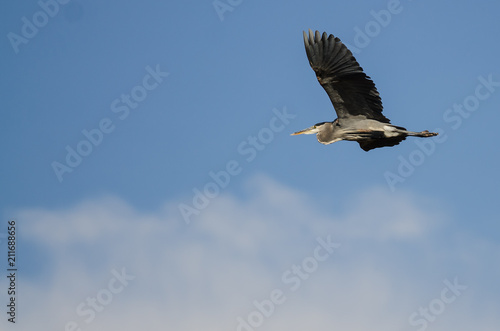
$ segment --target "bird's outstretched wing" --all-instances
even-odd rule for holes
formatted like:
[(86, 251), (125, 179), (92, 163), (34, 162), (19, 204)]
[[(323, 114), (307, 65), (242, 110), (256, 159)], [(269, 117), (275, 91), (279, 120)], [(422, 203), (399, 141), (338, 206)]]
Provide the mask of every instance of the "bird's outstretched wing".
[(384, 147), (388, 147), (397, 145), (402, 141), (406, 139), (406, 136), (401, 136), (397, 137), (387, 138), (378, 139), (364, 140), (358, 141), (358, 142), (360, 146), (364, 151), (368, 151), (375, 148)]
[(304, 42), (307, 55), (310, 65), (315, 72), (318, 80), (328, 94), (340, 120), (354, 116), (361, 115), (368, 119), (373, 119), (387, 123), (391, 122), (381, 113), (383, 109), (381, 99), (373, 81), (365, 74), (353, 55), (340, 40), (332, 35), (328, 36), (325, 31), (322, 35), (316, 30), (315, 35), (309, 28), (309, 36), (304, 32)]

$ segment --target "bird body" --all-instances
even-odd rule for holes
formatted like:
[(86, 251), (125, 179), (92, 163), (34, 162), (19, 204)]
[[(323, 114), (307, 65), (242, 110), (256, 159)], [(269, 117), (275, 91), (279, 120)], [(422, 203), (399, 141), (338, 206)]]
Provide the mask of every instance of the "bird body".
[(323, 144), (330, 144), (342, 140), (357, 141), (363, 150), (368, 151), (374, 148), (397, 145), (408, 136), (430, 137), (438, 134), (427, 131), (417, 132), (409, 131), (402, 127), (390, 124), (390, 120), (381, 113), (383, 109), (381, 99), (373, 81), (365, 74), (352, 54), (340, 40), (332, 35), (322, 34), (309, 30), (309, 36), (304, 31), (304, 42), (309, 63), (316, 74), (318, 80), (328, 94), (337, 114), (338, 118), (332, 122), (322, 122), (304, 130), (293, 133), (292, 135), (305, 134), (316, 134), (318, 141)]

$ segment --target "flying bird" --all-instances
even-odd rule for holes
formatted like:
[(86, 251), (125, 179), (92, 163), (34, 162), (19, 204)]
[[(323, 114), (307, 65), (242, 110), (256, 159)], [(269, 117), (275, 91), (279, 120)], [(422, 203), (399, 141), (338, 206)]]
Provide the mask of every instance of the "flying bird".
[(376, 148), (397, 145), (408, 136), (429, 137), (438, 135), (427, 130), (420, 132), (409, 131), (402, 127), (390, 124), (390, 120), (382, 114), (383, 109), (381, 99), (373, 81), (365, 73), (352, 54), (339, 38), (329, 35), (325, 32), (321, 35), (317, 30), (314, 35), (309, 28), (309, 35), (303, 32), (305, 48), (309, 63), (316, 75), (319, 82), (329, 96), (337, 114), (337, 118), (332, 122), (324, 122), (318, 123), (306, 129), (294, 133), (291, 135), (308, 134), (315, 134), (319, 142), (326, 145), (342, 140), (357, 141), (362, 149), (366, 151)]

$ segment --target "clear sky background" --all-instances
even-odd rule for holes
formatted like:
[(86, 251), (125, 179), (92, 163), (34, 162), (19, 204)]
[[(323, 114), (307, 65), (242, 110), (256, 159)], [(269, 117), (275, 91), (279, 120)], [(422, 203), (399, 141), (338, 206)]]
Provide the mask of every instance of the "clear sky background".
[[(499, 3), (495, 1), (247, 1), (66, 1), (44, 0), (0, 3), (2, 120), (1, 124), (0, 257), (0, 330), (15, 329), (8, 317), (7, 221), (16, 221), (16, 327), (26, 330), (399, 330), (499, 330), (500, 322), (499, 153), (497, 143), (500, 101)], [(407, 139), (398, 146), (363, 152), (355, 142), (340, 142), (324, 147), (312, 136), (291, 137), (290, 133), (336, 117), (330, 102), (307, 62), (301, 32), (309, 28), (334, 34), (350, 47), (359, 63), (376, 84), (384, 105), (384, 113), (393, 123), (414, 130), (437, 130), (441, 135), (431, 139)]]

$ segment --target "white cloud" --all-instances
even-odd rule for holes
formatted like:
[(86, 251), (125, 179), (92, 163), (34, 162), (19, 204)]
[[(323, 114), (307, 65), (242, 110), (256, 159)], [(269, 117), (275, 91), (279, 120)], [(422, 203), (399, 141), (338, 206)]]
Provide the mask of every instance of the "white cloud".
[[(41, 281), (34, 275), (22, 275), (20, 287), (19, 328), (63, 330), (68, 321), (75, 321), (84, 330), (236, 330), (238, 317), (245, 319), (256, 309), (253, 302), (266, 300), (274, 289), (281, 290), (286, 298), (257, 330), (374, 330), (418, 330), (407, 322), (410, 314), (440, 295), (444, 279), (457, 277), (469, 288), (428, 327), (451, 330), (456, 326), (485, 330), (499, 325), (500, 321), (492, 307), (500, 308), (488, 288), (498, 276), (499, 266), (485, 265), (491, 257), (498, 256), (500, 248), (479, 238), (471, 238), (465, 234), (452, 240), (446, 236), (451, 223), (446, 218), (447, 211), (424, 198), (405, 193), (396, 195), (379, 188), (369, 189), (356, 196), (336, 198), (338, 214), (316, 203), (314, 198), (261, 175), (248, 181), (244, 199), (227, 194), (217, 197), (189, 226), (183, 222), (174, 202), (169, 201), (164, 211), (148, 214), (139, 212), (121, 200), (110, 197), (84, 202), (65, 210), (28, 209), (20, 211), (16, 217), (23, 224), (21, 245), (28, 242), (51, 260), (46, 264), (48, 281)], [(107, 288), (115, 270), (124, 268), (134, 277), (89, 324), (74, 311), (78, 305)], [(283, 273), (314, 255), (318, 237), (328, 237), (342, 245), (302, 281), (296, 291), (282, 281)], [(470, 308), (479, 306), (485, 308), (477, 314), (470, 314)], [(481, 273), (470, 270), (482, 265)]]

